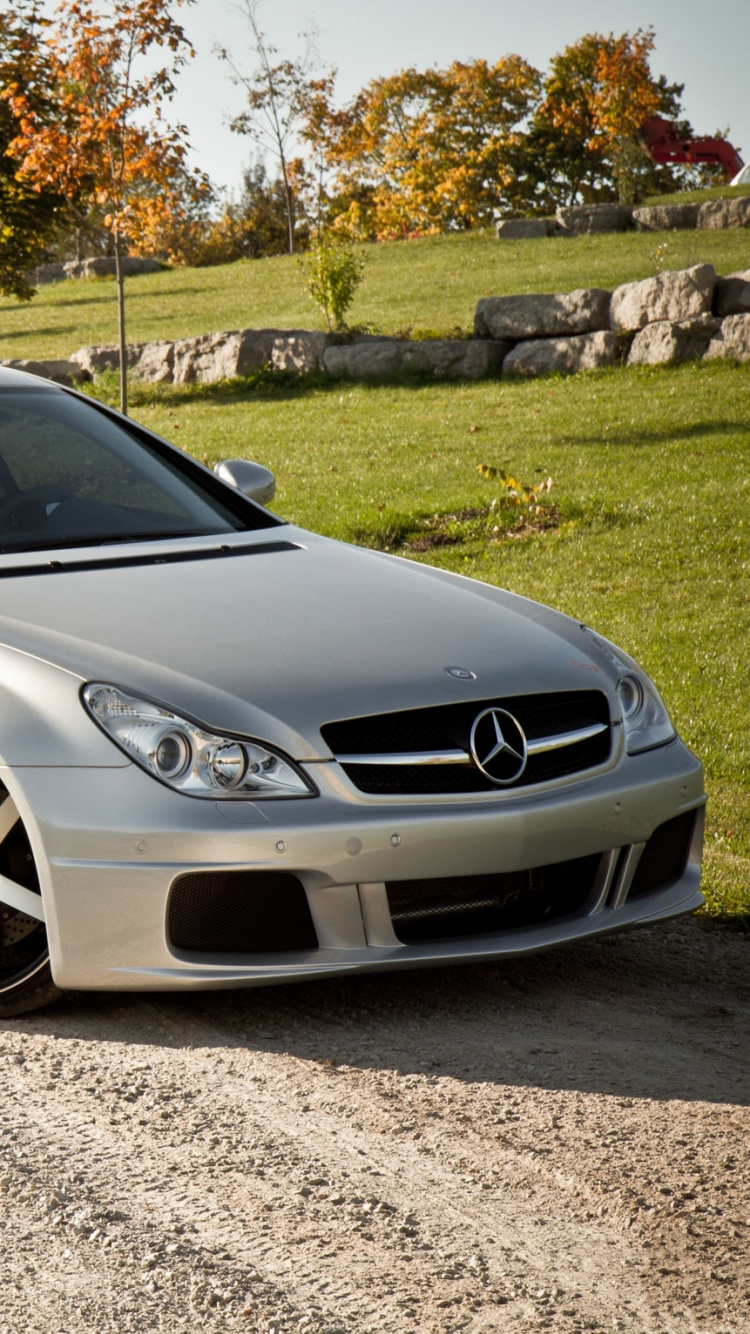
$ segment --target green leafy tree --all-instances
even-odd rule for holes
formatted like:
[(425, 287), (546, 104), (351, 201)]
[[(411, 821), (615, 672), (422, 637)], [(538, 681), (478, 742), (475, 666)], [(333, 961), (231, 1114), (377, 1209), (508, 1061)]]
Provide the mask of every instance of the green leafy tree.
[(345, 329), (345, 317), (364, 275), (364, 260), (356, 252), (342, 244), (339, 238), (324, 233), (318, 236), (302, 263), (306, 275), (309, 294), (325, 315), (328, 329)]
[(65, 201), (59, 192), (48, 186), (36, 187), (18, 175), (21, 162), (12, 147), (22, 129), (19, 117), (12, 109), (11, 99), (21, 94), (40, 120), (53, 120), (56, 108), (49, 95), (44, 40), (46, 23), (36, 3), (20, 3), (0, 13), (0, 292), (26, 302), (36, 293), (28, 272), (42, 262), (57, 230), (65, 219)]

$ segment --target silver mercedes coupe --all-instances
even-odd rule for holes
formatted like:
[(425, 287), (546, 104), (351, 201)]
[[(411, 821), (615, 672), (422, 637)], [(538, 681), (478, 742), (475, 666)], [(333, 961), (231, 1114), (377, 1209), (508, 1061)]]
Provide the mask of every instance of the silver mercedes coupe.
[(679, 739), (653, 682), (625, 652), (569, 617), (500, 589), (392, 556), (339, 543), (289, 525), (263, 507), (273, 496), (272, 474), (246, 461), (227, 461), (216, 474), (139, 425), (84, 396), (18, 372), (0, 371), (0, 1016), (24, 1012), (68, 989), (151, 990), (252, 986), (363, 971), (494, 959), (685, 914), (698, 907), (704, 802), (703, 768)]

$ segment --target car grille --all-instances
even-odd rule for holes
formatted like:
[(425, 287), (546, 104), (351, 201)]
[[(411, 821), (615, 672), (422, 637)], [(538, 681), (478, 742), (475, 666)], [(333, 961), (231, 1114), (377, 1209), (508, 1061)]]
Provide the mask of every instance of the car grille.
[(680, 878), (687, 865), (696, 817), (696, 811), (688, 811), (666, 822), (657, 828), (648, 841), (638, 862), (628, 894), (628, 900), (651, 893)]
[(318, 942), (304, 887), (295, 876), (278, 872), (227, 871), (189, 873), (178, 878), (173, 884), (169, 901), (167, 920), (169, 940), (177, 950), (201, 953), (234, 954), (282, 953), (315, 949)]
[(393, 929), (398, 939), (404, 944), (441, 939), (488, 934), (549, 922), (582, 910), (591, 894), (602, 854), (585, 857), (522, 871), (487, 875), (388, 882), (386, 888)]
[[(473, 723), (486, 709), (497, 708), (510, 713), (522, 727), (530, 749), (526, 769), (510, 788), (550, 781), (600, 765), (610, 757), (611, 731), (607, 698), (602, 691), (594, 690), (487, 700), (410, 710), (327, 723), (320, 732), (353, 784), (364, 793), (376, 795), (425, 795), (497, 792), (498, 788), (478, 767), (470, 756), (470, 739)], [(555, 738), (557, 747), (534, 753), (534, 742)], [(587, 729), (595, 733), (572, 741), (573, 733), (587, 733)]]

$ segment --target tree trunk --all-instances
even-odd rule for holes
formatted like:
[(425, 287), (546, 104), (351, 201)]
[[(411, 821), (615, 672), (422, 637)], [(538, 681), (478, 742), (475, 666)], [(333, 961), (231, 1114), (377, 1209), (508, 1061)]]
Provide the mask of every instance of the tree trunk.
[(125, 330), (125, 300), (121, 242), (119, 232), (114, 231), (118, 311), (119, 366), (120, 370), (120, 411), (127, 417), (127, 350)]
[(285, 198), (288, 252), (291, 256), (295, 251), (294, 234), (294, 226), (295, 204), (293, 192), (288, 177), (286, 161), (283, 153), (280, 148), (279, 155)]

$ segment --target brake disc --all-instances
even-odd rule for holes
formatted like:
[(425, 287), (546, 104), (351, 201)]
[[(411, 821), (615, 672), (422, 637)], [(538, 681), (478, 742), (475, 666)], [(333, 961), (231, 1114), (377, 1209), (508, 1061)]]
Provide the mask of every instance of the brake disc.
[(2, 947), (12, 946), (30, 935), (33, 930), (39, 926), (39, 921), (21, 912), (13, 912), (3, 908), (2, 915), (2, 932), (1, 943)]

